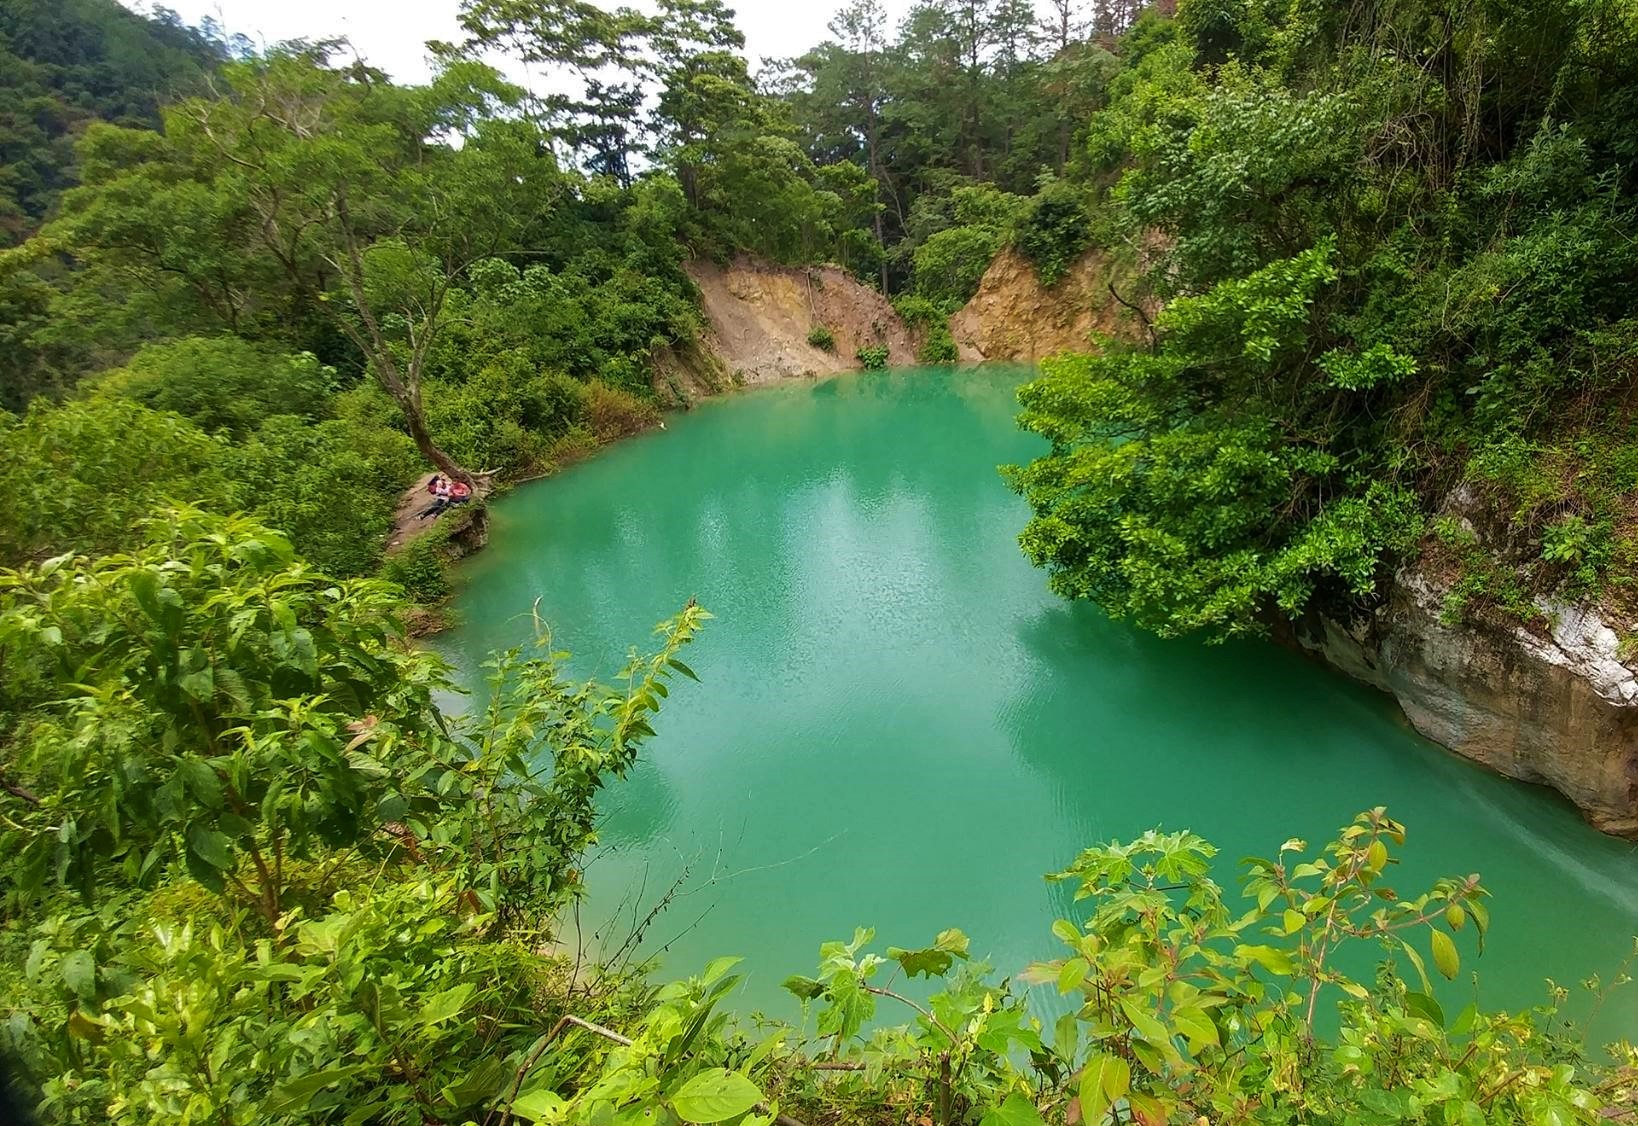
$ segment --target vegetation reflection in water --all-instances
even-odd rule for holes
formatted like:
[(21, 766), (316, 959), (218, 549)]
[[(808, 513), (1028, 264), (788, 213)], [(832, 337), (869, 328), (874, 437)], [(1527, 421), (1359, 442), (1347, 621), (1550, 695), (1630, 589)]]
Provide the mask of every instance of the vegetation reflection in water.
[[(493, 544), (465, 568), (459, 628), (438, 643), (472, 684), (481, 655), (527, 638), (534, 598), (583, 673), (608, 673), (651, 625), (694, 596), (717, 616), (689, 659), (701, 678), (668, 707), (659, 738), (628, 781), (612, 789), (583, 919), (593, 948), (622, 939), (677, 879), (684, 881), (647, 936), (675, 977), (726, 951), (747, 955), (744, 1006), (791, 1012), (779, 980), (810, 965), (817, 943), (871, 924), (884, 941), (913, 947), (953, 924), (1003, 973), (1054, 953), (1050, 921), (1073, 912), (1065, 887), (1042, 883), (1091, 842), (1132, 838), (1150, 826), (1193, 830), (1220, 846), (1220, 881), (1231, 884), (1238, 856), (1272, 854), (1289, 834), (1326, 841), (1359, 810), (1384, 804), (1411, 832), (1397, 887), (1422, 887), (1438, 875), (1482, 872), (1497, 923), (1476, 968), (1487, 1006), (1524, 1007), (1544, 999), (1547, 977), (1566, 984), (1617, 970), (1638, 927), (1638, 879), (1627, 844), (1598, 835), (1552, 794), (1493, 776), (1416, 737), (1384, 697), (1267, 643), (1161, 641), (1054, 598), (1013, 542), (1028, 512), (994, 472), (1039, 448), (1012, 424), (1020, 368), (871, 372), (719, 401), (552, 481), (524, 488), (495, 506)], [(1604, 1038), (1638, 1032), (1638, 999), (1616, 990), (1598, 1016)], [(1472, 990), (1465, 968), (1441, 996), (1465, 1004)]]

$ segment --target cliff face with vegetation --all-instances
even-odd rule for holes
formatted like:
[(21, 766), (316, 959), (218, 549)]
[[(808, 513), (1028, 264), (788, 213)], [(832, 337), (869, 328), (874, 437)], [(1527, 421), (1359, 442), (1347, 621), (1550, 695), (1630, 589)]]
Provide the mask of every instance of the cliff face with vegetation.
[(1117, 266), (1109, 252), (1095, 248), (1084, 252), (1051, 287), (1042, 283), (1037, 266), (1010, 246), (999, 253), (984, 273), (975, 295), (950, 319), (950, 329), (963, 361), (1032, 361), (1060, 352), (1086, 351), (1093, 346), (1094, 337), (1131, 337), (1141, 331), (1141, 321), (1134, 312), (1121, 306), (1111, 293), (1110, 285), (1118, 285), (1132, 273)]
[[(887, 347), (889, 365), (913, 364), (915, 351), (909, 331), (886, 298), (836, 266), (781, 266), (743, 255), (724, 267), (708, 261), (693, 261), (686, 267), (700, 294), (700, 306), (706, 324), (702, 342), (738, 384), (753, 385), (786, 378), (822, 375), (859, 368), (858, 351), (870, 347)], [(817, 330), (828, 332), (828, 348), (812, 342), (825, 339)]]
[(1514, 779), (1551, 786), (1571, 800), (1594, 826), (1613, 834), (1638, 838), (1638, 671), (1622, 657), (1617, 635), (1595, 609), (1543, 600), (1541, 607), (1547, 624), (1535, 629), (1492, 622), (1452, 624), (1442, 614), (1449, 588), (1414, 565), (1398, 575), (1387, 602), (1376, 612), (1344, 622), (1318, 614), (1298, 624), (1294, 638), (1303, 647), (1344, 672), (1393, 695), (1417, 731), (1441, 745)]
[(1511, 778), (1550, 786), (1569, 798), (1595, 827), (1613, 834), (1638, 838), (1638, 664), (1626, 639), (1633, 635), (1632, 611), (1619, 598), (1569, 590), (1549, 576), (1532, 576), (1528, 560), (1513, 559), (1478, 582), (1471, 570), (1474, 558), (1506, 557), (1507, 524), (1472, 486), (1455, 488), (1442, 506), (1441, 531), (1425, 536), (1416, 554), (1395, 573), (1381, 604), (1369, 611), (1314, 611), (1296, 622), (1289, 639), (1344, 672), (1394, 695), (1415, 728), (1426, 737)]

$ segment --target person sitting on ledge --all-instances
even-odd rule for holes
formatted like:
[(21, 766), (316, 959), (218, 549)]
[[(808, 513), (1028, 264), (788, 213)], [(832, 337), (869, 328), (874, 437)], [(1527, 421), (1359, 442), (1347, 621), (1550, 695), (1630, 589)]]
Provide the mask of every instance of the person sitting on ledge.
[(433, 502), (417, 514), (417, 520), (423, 520), (435, 517), (448, 508), (458, 504), (464, 503), (471, 498), (472, 488), (464, 482), (452, 481), (440, 474), (436, 474), (428, 481), (427, 490), (434, 498)]

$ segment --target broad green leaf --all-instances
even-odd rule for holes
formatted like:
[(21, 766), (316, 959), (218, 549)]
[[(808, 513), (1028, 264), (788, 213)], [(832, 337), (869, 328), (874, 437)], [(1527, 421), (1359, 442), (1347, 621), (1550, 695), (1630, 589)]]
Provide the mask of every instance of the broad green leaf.
[(188, 827), (187, 836), (189, 851), (207, 864), (216, 869), (225, 870), (232, 866), (231, 841), (224, 833), (208, 828), (198, 822)]
[(723, 956), (715, 959), (707, 965), (701, 976), (702, 984), (709, 985), (715, 982), (741, 961), (742, 957), (734, 956)]
[(520, 1095), (513, 1103), (511, 1108), (514, 1115), (534, 1121), (539, 1121), (556, 1117), (565, 1105), (563, 1100), (553, 1092), (546, 1090), (536, 1090)]
[(78, 997), (89, 999), (95, 994), (96, 968), (93, 956), (86, 950), (74, 950), (64, 956), (59, 963), (59, 972), (65, 986)]
[(1442, 1008), (1431, 995), (1419, 992), (1410, 991), (1405, 994), (1405, 1003), (1407, 1011), (1424, 1018), (1440, 1028), (1445, 1027), (1445, 1018)]
[(1165, 1025), (1141, 1004), (1131, 998), (1124, 997), (1119, 1000), (1120, 1007), (1138, 1034), (1145, 1039), (1157, 1044), (1169, 1041), (1170, 1037)]
[(826, 990), (826, 984), (819, 980), (798, 975), (789, 976), (782, 984), (784, 988), (802, 1000), (811, 1000), (822, 996)]
[(984, 1114), (980, 1121), (980, 1126), (1044, 1126), (1044, 1121), (1034, 1103), (1018, 1092), (1011, 1092), (1000, 1106), (991, 1109)]
[(1366, 871), (1374, 875), (1382, 871), (1388, 860), (1387, 846), (1379, 839), (1372, 842), (1368, 848), (1365, 863)]
[(951, 953), (933, 948), (926, 948), (918, 950), (907, 950), (895, 947), (889, 947), (887, 953), (890, 958), (898, 962), (908, 977), (925, 976), (930, 977), (941, 977), (948, 972), (953, 964), (954, 957)]
[(1197, 1051), (1206, 1046), (1217, 1046), (1220, 1042), (1217, 1028), (1204, 1011), (1194, 1006), (1177, 1006), (1171, 1014), (1171, 1022), (1175, 1028), (1186, 1036), (1192, 1049)]
[(1059, 994), (1067, 994), (1078, 988), (1086, 979), (1090, 971), (1090, 964), (1085, 958), (1077, 957), (1068, 960), (1059, 971), (1057, 985)]
[(1306, 922), (1305, 916), (1299, 911), (1292, 909), (1286, 909), (1283, 914), (1282, 921), (1285, 934), (1293, 934), (1302, 929)]
[(713, 1123), (727, 1120), (751, 1110), (762, 1098), (761, 1090), (743, 1074), (725, 1069), (716, 1068), (700, 1072), (689, 1079), (670, 1098), (671, 1105), (680, 1118), (689, 1123)]
[(434, 1025), (459, 1015), (475, 988), (473, 983), (467, 982), (434, 995), (427, 1000), (420, 1009), (419, 1018), (423, 1025)]
[(1122, 1058), (1106, 1054), (1090, 1057), (1082, 1071), (1079, 1092), (1081, 1120), (1086, 1126), (1098, 1126), (1106, 1112), (1113, 1103), (1127, 1094), (1130, 1086), (1130, 1065)]
[(264, 1113), (270, 1115), (305, 1111), (313, 1096), (354, 1076), (372, 1070), (372, 1065), (359, 1064), (320, 1070), (296, 1077), (277, 1087), (262, 1107)]
[(185, 759), (178, 765), (178, 771), (189, 793), (204, 806), (211, 809), (220, 809), (223, 804), (223, 788), (217, 772), (209, 764), (197, 759)]
[(212, 668), (208, 665), (201, 669), (178, 677), (176, 683), (182, 690), (194, 699), (200, 701), (209, 701), (214, 695), (215, 680)]
[(1236, 956), (1253, 960), (1274, 974), (1288, 976), (1294, 973), (1295, 968), (1289, 953), (1267, 945), (1241, 945), (1236, 948)]
[(1054, 1050), (1059, 1057), (1066, 1060), (1072, 1059), (1076, 1053), (1079, 1039), (1079, 1023), (1075, 1012), (1068, 1012), (1059, 1017), (1055, 1025), (1053, 1044)]
[(1444, 932), (1434, 929), (1430, 931), (1432, 956), (1436, 967), (1445, 978), (1453, 980), (1459, 970), (1460, 958), (1454, 943)]

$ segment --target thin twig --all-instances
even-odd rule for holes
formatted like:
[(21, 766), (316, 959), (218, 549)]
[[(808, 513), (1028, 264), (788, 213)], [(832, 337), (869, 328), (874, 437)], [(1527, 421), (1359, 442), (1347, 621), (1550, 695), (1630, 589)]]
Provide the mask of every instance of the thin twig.
[(944, 1034), (953, 1046), (958, 1042), (958, 1037), (934, 1015), (927, 1009), (911, 999), (893, 991), (866, 985), (861, 987), (867, 992), (877, 995), (892, 998), (910, 1007), (922, 1015)]

